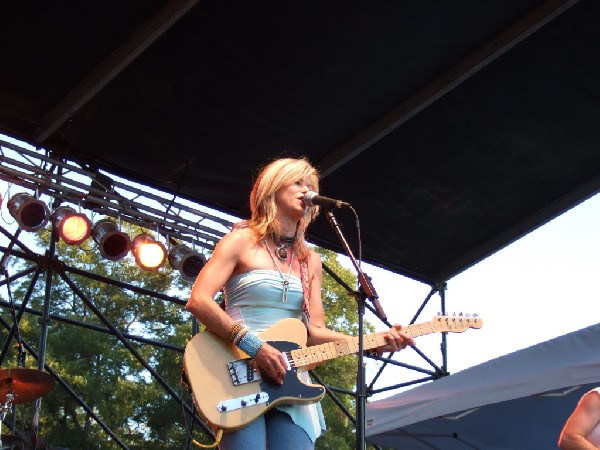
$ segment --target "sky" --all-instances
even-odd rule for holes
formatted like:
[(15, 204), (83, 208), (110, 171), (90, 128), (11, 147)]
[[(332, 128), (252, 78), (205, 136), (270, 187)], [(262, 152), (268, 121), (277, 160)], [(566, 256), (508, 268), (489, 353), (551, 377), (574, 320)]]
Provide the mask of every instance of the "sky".
[[(449, 280), (446, 295), (446, 312), (477, 313), (483, 321), (482, 328), (448, 334), (448, 372), (454, 373), (489, 360), (586, 327), (600, 322), (600, 292), (597, 283), (600, 278), (600, 193), (589, 199)], [(430, 290), (429, 286), (364, 264), (363, 270), (371, 276), (382, 306), (390, 322), (409, 323)], [(416, 338), (418, 348), (435, 362), (441, 364), (440, 342), (439, 333)], [(394, 368), (386, 367), (375, 388), (393, 385), (405, 377)], [(439, 296), (435, 295), (415, 322), (429, 321), (440, 309)], [(425, 367), (421, 359), (408, 349), (398, 360)], [(371, 318), (378, 330), (386, 328), (377, 319)], [(383, 398), (399, 391), (377, 394), (373, 399)], [(366, 373), (374, 374), (375, 367)], [(412, 379), (422, 377), (417, 373)]]
[[(449, 333), (447, 338), (448, 372), (454, 373), (489, 360), (600, 322), (600, 290), (597, 282), (600, 278), (600, 195), (599, 193), (449, 280), (446, 295), (446, 312), (476, 313), (484, 323), (480, 329), (469, 329), (462, 333)], [(371, 278), (389, 322), (408, 324), (430, 291), (430, 286), (416, 281), (364, 263), (362, 268)], [(375, 387), (380, 388), (423, 377), (420, 373), (389, 366), (384, 370)], [(441, 365), (440, 333), (416, 338), (417, 347), (436, 364)], [(429, 322), (440, 310), (440, 300), (437, 294), (428, 303), (416, 322)], [(421, 367), (430, 368), (414, 351), (408, 349), (396, 355), (399, 361)], [(376, 373), (379, 363), (368, 361), (367, 379)], [(387, 327), (367, 312), (366, 317), (380, 331)], [(395, 390), (374, 395), (372, 399), (382, 398), (399, 392)], [(6, 195), (7, 184), (0, 180), (0, 194)], [(4, 199), (1, 217), (6, 220), (8, 216)], [(346, 260), (344, 265), (354, 270)]]

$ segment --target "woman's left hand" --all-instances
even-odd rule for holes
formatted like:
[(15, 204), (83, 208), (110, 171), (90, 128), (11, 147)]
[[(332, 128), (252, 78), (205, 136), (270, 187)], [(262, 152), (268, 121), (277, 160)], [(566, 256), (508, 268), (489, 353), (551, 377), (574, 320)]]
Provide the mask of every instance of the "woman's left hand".
[(387, 344), (381, 347), (377, 348), (377, 353), (379, 357), (386, 352), (393, 352), (398, 351), (403, 349), (408, 345), (412, 346), (415, 345), (414, 338), (410, 337), (407, 335), (401, 332), (402, 326), (396, 323), (389, 331), (384, 334), (384, 337), (387, 343)]

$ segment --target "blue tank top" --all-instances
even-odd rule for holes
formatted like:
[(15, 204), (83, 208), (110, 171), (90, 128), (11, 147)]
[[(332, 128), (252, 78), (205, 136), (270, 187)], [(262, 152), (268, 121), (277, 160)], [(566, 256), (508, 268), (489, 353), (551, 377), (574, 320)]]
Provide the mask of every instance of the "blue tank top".
[[(289, 278), (287, 301), (283, 302), (283, 282), (282, 275), (276, 270), (252, 270), (233, 277), (227, 282), (224, 288), (226, 306), (225, 311), (235, 320), (242, 323), (250, 329), (257, 332), (263, 331), (284, 318), (291, 318), (302, 319), (304, 298), (301, 279), (293, 274)], [(301, 405), (294, 404), (277, 406), (276, 409), (286, 412), (298, 426), (304, 429), (313, 442), (326, 429), (321, 406), (317, 404)], [(311, 383), (307, 372), (302, 372), (298, 375), (306, 382)], [(287, 274), (283, 274), (283, 278), (287, 279)]]

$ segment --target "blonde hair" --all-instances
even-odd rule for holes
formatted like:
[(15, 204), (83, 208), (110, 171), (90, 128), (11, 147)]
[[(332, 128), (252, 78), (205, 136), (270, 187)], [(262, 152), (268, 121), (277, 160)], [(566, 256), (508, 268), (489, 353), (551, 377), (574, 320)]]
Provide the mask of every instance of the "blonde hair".
[[(312, 166), (306, 158), (283, 158), (272, 161), (261, 169), (256, 179), (250, 194), (250, 201), (251, 219), (236, 224), (233, 228), (240, 228), (247, 227), (253, 230), (258, 241), (268, 237), (277, 239), (280, 235), (279, 223), (275, 220), (277, 209), (275, 201), (275, 195), (277, 191), (307, 176), (311, 177), (312, 187), (318, 192), (319, 175), (317, 170)], [(305, 233), (308, 226), (317, 216), (319, 211), (318, 206), (307, 206), (304, 215), (297, 225), (296, 238), (294, 249), (299, 259), (306, 259), (309, 250), (305, 240)]]

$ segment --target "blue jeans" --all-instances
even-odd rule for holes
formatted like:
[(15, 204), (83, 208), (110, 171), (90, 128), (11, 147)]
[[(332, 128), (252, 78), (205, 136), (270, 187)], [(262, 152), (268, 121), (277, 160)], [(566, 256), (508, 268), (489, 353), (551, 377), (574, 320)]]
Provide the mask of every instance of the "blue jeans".
[(289, 415), (276, 409), (271, 409), (265, 414), (247, 426), (239, 430), (229, 433), (224, 433), (219, 448), (221, 450), (267, 450), (314, 450), (314, 444), (304, 430), (293, 422)]

